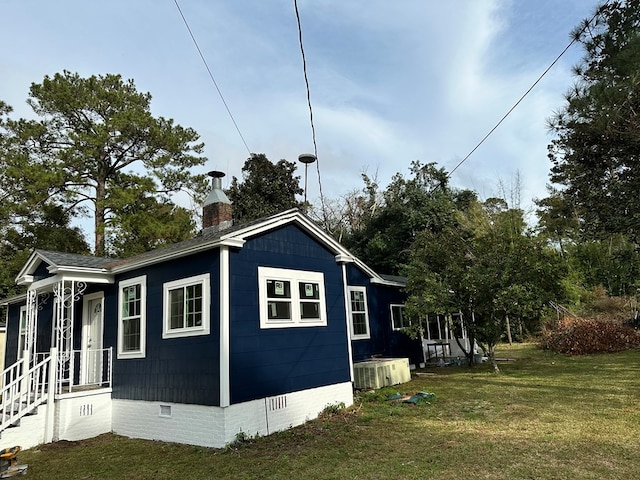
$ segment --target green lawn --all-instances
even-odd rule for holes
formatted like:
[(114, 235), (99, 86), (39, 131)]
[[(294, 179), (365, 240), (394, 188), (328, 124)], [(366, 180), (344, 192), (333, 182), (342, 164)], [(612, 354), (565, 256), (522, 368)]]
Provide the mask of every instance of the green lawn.
[[(500, 363), (502, 375), (490, 373), (489, 366), (433, 368), (427, 371), (435, 374), (415, 378), (409, 383), (361, 395), (353, 408), (282, 433), (250, 441), (222, 450), (131, 439), (110, 435), (80, 442), (61, 442), (22, 452), (19, 460), (29, 465), (28, 479), (243, 479), (262, 478), (285, 479), (465, 479), (640, 479), (640, 378), (638, 370), (640, 350), (580, 357), (567, 357), (537, 350), (532, 344), (499, 348), (498, 356), (517, 360)], [(433, 403), (416, 405), (388, 402), (385, 397), (395, 392), (413, 393), (419, 391), (433, 392), (437, 395)]]

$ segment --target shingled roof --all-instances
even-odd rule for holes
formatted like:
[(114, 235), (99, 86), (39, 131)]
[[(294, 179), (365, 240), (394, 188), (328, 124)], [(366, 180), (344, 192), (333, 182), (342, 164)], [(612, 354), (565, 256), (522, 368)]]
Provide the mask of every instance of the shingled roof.
[(213, 242), (220, 239), (223, 235), (227, 236), (235, 231), (246, 228), (264, 221), (264, 218), (249, 222), (217, 232), (211, 231), (201, 232), (196, 236), (190, 239), (162, 247), (127, 258), (103, 257), (38, 249), (34, 251), (47, 263), (54, 266), (60, 267), (64, 266), (85, 268), (104, 269), (108, 270), (116, 266), (125, 265), (129, 263), (136, 263), (140, 261), (151, 260), (157, 257), (163, 257), (174, 252), (178, 252), (189, 249), (196, 246)]
[(336, 260), (343, 262), (354, 262), (376, 282), (396, 286), (405, 286), (406, 279), (399, 277), (382, 276), (373, 271), (364, 263), (352, 255), (334, 239), (296, 209), (292, 209), (277, 214), (217, 231), (206, 229), (193, 238), (127, 258), (114, 258), (59, 252), (39, 249), (34, 251), (30, 259), (20, 273), (17, 280), (27, 282), (28, 276), (32, 274), (40, 262), (45, 262), (55, 270), (66, 270), (85, 275), (112, 275), (144, 266), (182, 257), (210, 248), (216, 248), (222, 245), (241, 248), (247, 239), (268, 230), (286, 225), (293, 222), (310, 233), (336, 255)]
[(106, 269), (108, 264), (117, 260), (112, 258), (78, 254), (36, 249), (35, 252), (41, 256), (43, 260), (52, 265), (59, 266), (78, 267), (102, 269)]

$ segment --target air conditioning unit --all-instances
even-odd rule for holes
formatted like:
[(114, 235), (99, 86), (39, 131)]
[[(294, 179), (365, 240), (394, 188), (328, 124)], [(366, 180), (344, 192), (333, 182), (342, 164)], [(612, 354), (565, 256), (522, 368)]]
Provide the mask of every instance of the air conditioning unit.
[(411, 378), (408, 358), (390, 359), (380, 358), (354, 363), (354, 385), (356, 389), (378, 389), (387, 386), (396, 385), (410, 381)]

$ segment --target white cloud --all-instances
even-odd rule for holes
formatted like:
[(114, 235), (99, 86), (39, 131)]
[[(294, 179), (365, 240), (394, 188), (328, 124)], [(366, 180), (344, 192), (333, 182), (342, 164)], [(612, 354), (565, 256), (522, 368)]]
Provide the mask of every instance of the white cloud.
[[(361, 185), (360, 171), (378, 172), (382, 185), (396, 172), (407, 173), (411, 160), (436, 161), (449, 170), (473, 148), (566, 45), (570, 29), (593, 9), (582, 0), (522, 2), (495, 0), (454, 0), (443, 2), (368, 0), (299, 1), (325, 195), (337, 196)], [(63, 4), (8, 2), (0, 20), (0, 27), (6, 38), (19, 39), (0, 53), (0, 96), (22, 115), (29, 84), (63, 69), (89, 74), (120, 73), (126, 78), (134, 78), (139, 89), (153, 93), (152, 111), (197, 129), (206, 143), (207, 169), (222, 169), (237, 177), (248, 153), (213, 86), (174, 4), (146, 0), (134, 3), (116, 0), (105, 6), (74, 0)], [(284, 0), (231, 2), (195, 0), (179, 3), (241, 131), (252, 151), (266, 153), (269, 158), (295, 160), (298, 154), (313, 150), (293, 3)], [(562, 92), (570, 85), (569, 60), (561, 62), (488, 140), (451, 178), (454, 185), (476, 188), (482, 196), (490, 196), (498, 178), (508, 178), (520, 170), (528, 196), (542, 196), (548, 170), (546, 118), (562, 104)]]

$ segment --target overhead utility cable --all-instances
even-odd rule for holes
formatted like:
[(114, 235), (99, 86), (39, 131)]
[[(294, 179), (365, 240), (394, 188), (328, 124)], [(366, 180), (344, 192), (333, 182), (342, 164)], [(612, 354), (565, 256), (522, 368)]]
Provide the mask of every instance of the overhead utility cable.
[(226, 109), (228, 114), (234, 125), (240, 137), (250, 156), (253, 155), (247, 144), (236, 122), (224, 97), (211, 71), (191, 29), (179, 5), (177, 0), (173, 0), (187, 29), (205, 67), (209, 75), (211, 80), (217, 91)]
[(297, 0), (294, 0), (294, 5), (298, 29), (299, 42), (301, 53), (303, 66), (303, 70), (306, 89), (308, 107), (310, 116), (310, 122), (312, 134), (312, 138), (314, 149), (314, 155), (316, 158), (316, 167), (318, 175), (320, 198), (323, 210), (324, 212), (324, 199), (321, 178), (319, 164), (318, 153), (315, 128), (310, 94), (310, 90), (307, 72), (306, 61), (303, 44), (301, 22), (297, 2)]
[(608, 0), (602, 5), (601, 5), (593, 16), (574, 37), (571, 41), (555, 59), (544, 71), (531, 86), (518, 100), (486, 135), (482, 139), (447, 175), (449, 177), (473, 154), (504, 121), (518, 106), (524, 99), (536, 86), (542, 79), (560, 59), (573, 45), (594, 20), (600, 12), (602, 8), (608, 4), (610, 0)]

